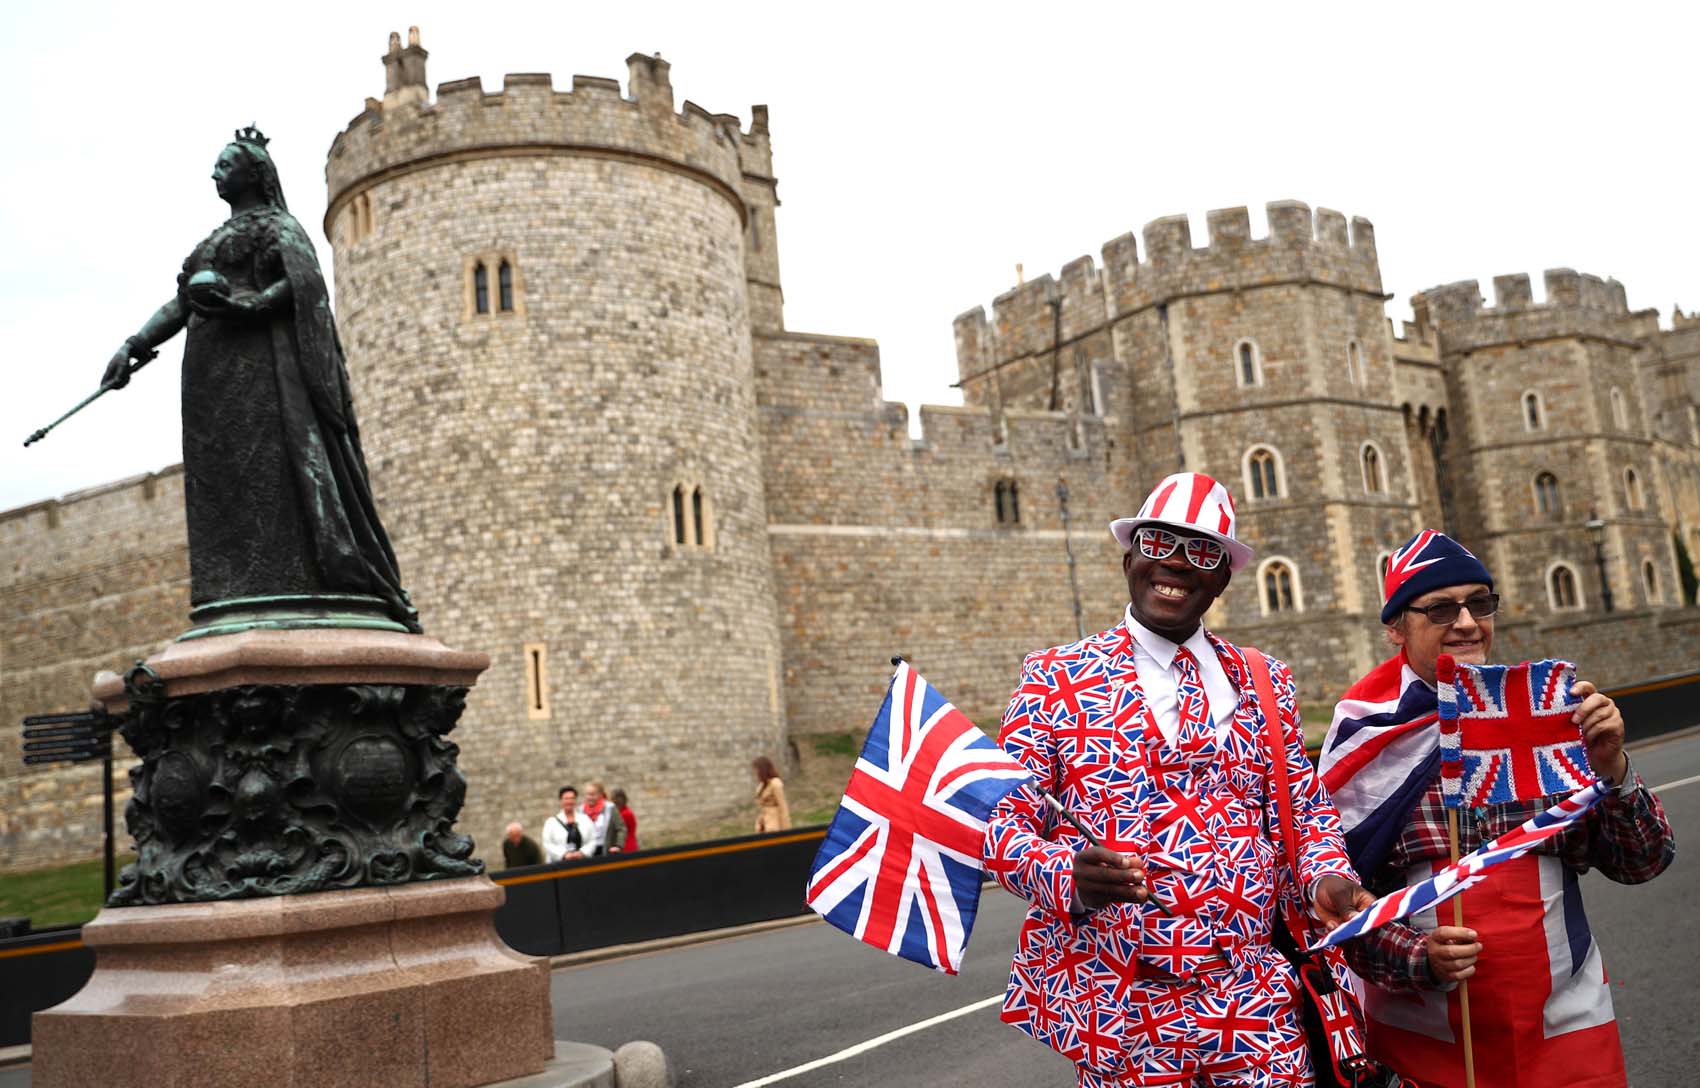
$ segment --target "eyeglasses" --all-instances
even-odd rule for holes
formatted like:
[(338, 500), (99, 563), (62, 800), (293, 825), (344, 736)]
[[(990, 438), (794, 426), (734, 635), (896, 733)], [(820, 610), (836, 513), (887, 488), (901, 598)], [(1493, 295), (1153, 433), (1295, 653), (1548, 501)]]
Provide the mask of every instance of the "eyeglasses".
[(1425, 607), (1407, 606), (1406, 611), (1421, 613), (1432, 625), (1447, 626), (1455, 622), (1463, 609), (1467, 609), (1475, 619), (1486, 619), (1496, 614), (1500, 599), (1499, 594), (1489, 593), (1472, 596), (1463, 602), (1443, 601)]
[[(1147, 526), (1137, 529), (1136, 537), (1141, 554), (1147, 559), (1160, 560), (1171, 556), (1183, 543), (1175, 533)], [(1227, 556), (1226, 548), (1217, 541), (1200, 537), (1187, 537), (1184, 542), (1184, 554), (1188, 562), (1200, 570), (1212, 570), (1219, 566)]]

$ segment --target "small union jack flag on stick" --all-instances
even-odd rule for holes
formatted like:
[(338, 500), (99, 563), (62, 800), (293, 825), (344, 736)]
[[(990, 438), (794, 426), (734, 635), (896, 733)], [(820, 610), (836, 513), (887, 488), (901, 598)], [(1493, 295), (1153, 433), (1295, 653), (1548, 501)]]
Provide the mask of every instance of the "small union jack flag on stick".
[(1596, 780), (1586, 788), (1562, 800), (1511, 831), (1486, 844), (1426, 880), (1379, 899), (1309, 949), (1313, 952), (1354, 938), (1387, 923), (1423, 911), (1453, 898), (1481, 879), (1484, 870), (1523, 855), (1580, 820), (1612, 787), (1603, 780)]
[(903, 661), (895, 658), (896, 671), (815, 862), (806, 892), (806, 903), (833, 925), (866, 943), (946, 973), (957, 973), (976, 913), (982, 880), (981, 857), (988, 818), (999, 800), (1031, 778), (1029, 771), (999, 747)]
[(1539, 798), (1580, 789), (1592, 781), (1581, 733), (1571, 718), (1579, 702), (1569, 694), (1574, 681), (1574, 664), (1558, 659), (1508, 666), (1458, 664), (1449, 654), (1437, 657), (1442, 792), (1448, 808), (1473, 807)]

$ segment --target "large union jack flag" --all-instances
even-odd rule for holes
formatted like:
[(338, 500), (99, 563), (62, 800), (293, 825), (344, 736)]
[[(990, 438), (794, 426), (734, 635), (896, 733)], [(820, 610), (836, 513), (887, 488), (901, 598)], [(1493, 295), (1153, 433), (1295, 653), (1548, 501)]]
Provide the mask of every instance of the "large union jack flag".
[(1558, 659), (1508, 666), (1457, 664), (1450, 655), (1439, 655), (1437, 669), (1442, 785), (1447, 807), (1481, 806), (1539, 798), (1579, 790), (1592, 780), (1579, 727), (1570, 719), (1580, 701), (1571, 696), (1575, 665)]
[(871, 945), (947, 973), (956, 974), (975, 917), (982, 880), (981, 859), (987, 820), (998, 801), (1030, 778), (1029, 772), (985, 735), (904, 662), (900, 662), (812, 869), (806, 895), (807, 904), (834, 926)]
[(1564, 799), (1509, 832), (1489, 842), (1428, 879), (1380, 898), (1311, 947), (1311, 952), (1349, 940), (1378, 927), (1443, 903), (1481, 880), (1484, 870), (1521, 856), (1578, 821), (1612, 788), (1604, 780), (1594, 780), (1588, 787)]

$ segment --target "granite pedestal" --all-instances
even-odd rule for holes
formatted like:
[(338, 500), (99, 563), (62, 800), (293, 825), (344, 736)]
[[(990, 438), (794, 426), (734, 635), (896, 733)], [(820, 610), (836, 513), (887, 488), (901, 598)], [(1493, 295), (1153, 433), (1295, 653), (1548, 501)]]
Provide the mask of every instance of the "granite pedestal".
[[(309, 824), (342, 799), (345, 821), (366, 819), (370, 836), (404, 835), (428, 790), (440, 808), (436, 835), (444, 836), (459, 807), (458, 794), (444, 799), (443, 774), (455, 777), (452, 746), (441, 740), (459, 712), (396, 728), (415, 696), (393, 698), (394, 714), (367, 697), (360, 717), (312, 719), (317, 732), (305, 731), (298, 718), (251, 716), (223, 733), (200, 720), (178, 725), (172, 715), (229, 690), (314, 691), (354, 684), (364, 694), (398, 684), (403, 692), (464, 691), (488, 665), (487, 655), (450, 650), (434, 639), (390, 631), (254, 630), (178, 642), (147, 662), (146, 710), (161, 721), (136, 776), (138, 798), (126, 820), (151, 819), (150, 848), (169, 831), (175, 850), (190, 853), (201, 883), (169, 882), (146, 870), (130, 886), (151, 896), (146, 905), (106, 907), (82, 932), (97, 961), (88, 985), (68, 1001), (33, 1017), (34, 1088), (282, 1086), (304, 1088), (463, 1088), (547, 1075), (556, 1062), (547, 961), (510, 950), (495, 932), (491, 915), (506, 896), (463, 851), (460, 871), (416, 867), (397, 849), (401, 867), (357, 866), (331, 836), (307, 851), (338, 848), (337, 890), (265, 895), (266, 877), (252, 875), (257, 840), (275, 823)], [(281, 769), (278, 753), (311, 734), (319, 752), (337, 752), (345, 734), (382, 728), (399, 738), (364, 742), (396, 755), (392, 760), (322, 760), (330, 785), (305, 792)], [(94, 690), (113, 712), (124, 712), (142, 690), (105, 673)], [(230, 795), (228, 760), (240, 743), (248, 764), (234, 810), (219, 816), (211, 807)], [(181, 800), (168, 810), (160, 798), (208, 797), (206, 813), (185, 818)], [(216, 890), (219, 901), (160, 901), (160, 895), (190, 900), (202, 887)], [(374, 781), (373, 767), (397, 769), (397, 781)], [(432, 783), (420, 782), (421, 766), (438, 768)]]

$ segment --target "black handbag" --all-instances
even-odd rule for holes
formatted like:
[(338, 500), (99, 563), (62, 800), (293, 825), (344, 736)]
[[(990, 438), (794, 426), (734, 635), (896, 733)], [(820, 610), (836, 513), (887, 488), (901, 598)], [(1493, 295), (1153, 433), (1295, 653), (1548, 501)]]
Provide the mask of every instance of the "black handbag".
[[(1317, 1088), (1417, 1088), (1416, 1084), (1363, 1052), (1364, 1018), (1355, 994), (1339, 985), (1328, 960), (1339, 953), (1333, 949), (1314, 954), (1304, 951), (1308, 926), (1294, 912), (1278, 911), (1281, 916), (1271, 936), (1272, 942), (1294, 968), (1298, 978), (1298, 1005)], [(1266, 658), (1254, 648), (1242, 649), (1265, 722), (1276, 796), (1280, 797), (1281, 834), (1290, 873), (1298, 880), (1297, 844), (1291, 811), (1291, 797), (1279, 711)]]

